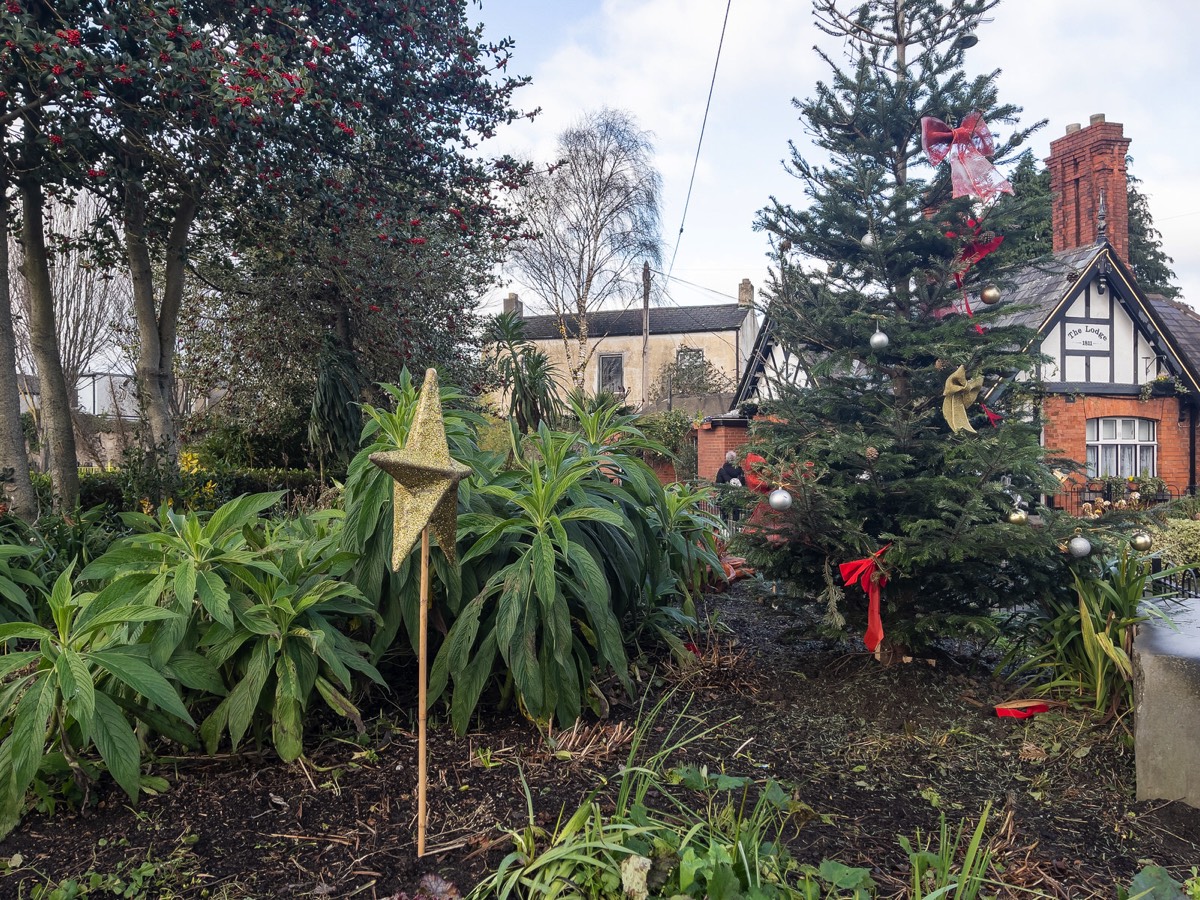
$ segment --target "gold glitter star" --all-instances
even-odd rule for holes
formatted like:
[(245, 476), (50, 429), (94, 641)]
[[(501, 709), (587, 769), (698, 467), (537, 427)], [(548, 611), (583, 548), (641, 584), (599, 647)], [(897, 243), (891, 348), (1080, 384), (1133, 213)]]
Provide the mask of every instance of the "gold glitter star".
[(428, 369), (424, 380), (411, 428), (403, 450), (372, 453), (369, 460), (394, 479), (394, 517), (393, 569), (398, 569), (414, 547), (426, 525), (430, 526), (443, 552), (453, 565), (456, 559), (457, 485), (471, 470), (450, 458), (441, 409), (436, 369)]

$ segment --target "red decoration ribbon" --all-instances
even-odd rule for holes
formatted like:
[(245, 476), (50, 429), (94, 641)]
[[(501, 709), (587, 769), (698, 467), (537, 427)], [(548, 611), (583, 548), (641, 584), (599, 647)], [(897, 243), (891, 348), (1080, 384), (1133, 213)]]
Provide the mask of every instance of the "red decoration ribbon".
[(998, 427), (1003, 418), (1000, 414), (994, 412), (985, 404), (980, 403), (980, 407), (987, 417), (990, 425), (993, 428)]
[(990, 202), (1001, 193), (1013, 193), (1012, 186), (996, 169), (988, 159), (995, 152), (992, 136), (981, 114), (976, 111), (969, 114), (959, 127), (952, 128), (936, 117), (922, 117), (922, 147), (934, 167), (948, 157), (951, 170), (952, 193), (954, 197), (971, 196)]
[(858, 582), (869, 598), (868, 615), (868, 623), (864, 638), (865, 645), (869, 651), (874, 652), (879, 647), (884, 635), (880, 611), (881, 589), (888, 582), (879, 565), (879, 558), (891, 546), (890, 542), (874, 554), (865, 558), (839, 564), (839, 568), (842, 579), (847, 586)]
[(1048, 712), (1051, 707), (1049, 703), (1027, 700), (1015, 700), (995, 705), (995, 709), (997, 717), (1008, 717), (1021, 719)]

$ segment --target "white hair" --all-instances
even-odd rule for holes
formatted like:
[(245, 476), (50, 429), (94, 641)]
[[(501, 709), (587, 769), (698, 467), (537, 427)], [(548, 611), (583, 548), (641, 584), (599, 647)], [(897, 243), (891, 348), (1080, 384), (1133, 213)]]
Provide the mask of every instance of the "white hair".
[(726, 454), (726, 462), (733, 462), (736, 460), (737, 456), (736, 452), (733, 450), (729, 450)]

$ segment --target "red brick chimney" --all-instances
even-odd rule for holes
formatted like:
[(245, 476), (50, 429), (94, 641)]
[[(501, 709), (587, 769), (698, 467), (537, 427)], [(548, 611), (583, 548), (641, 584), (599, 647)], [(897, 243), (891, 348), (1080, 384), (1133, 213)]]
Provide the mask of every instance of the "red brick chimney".
[(1051, 177), (1053, 246), (1055, 252), (1093, 245), (1097, 239), (1100, 195), (1103, 190), (1106, 207), (1106, 237), (1120, 258), (1127, 263), (1129, 250), (1126, 157), (1130, 139), (1124, 137), (1121, 123), (1106, 123), (1104, 113), (1091, 116), (1088, 128), (1081, 128), (1079, 124), (1067, 125), (1065, 136), (1053, 141), (1050, 146), (1051, 155), (1046, 161)]

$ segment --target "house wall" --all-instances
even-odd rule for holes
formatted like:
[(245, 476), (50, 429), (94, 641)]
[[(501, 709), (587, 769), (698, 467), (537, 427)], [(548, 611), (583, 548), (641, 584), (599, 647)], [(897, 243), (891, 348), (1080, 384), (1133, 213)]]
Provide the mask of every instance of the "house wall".
[(1111, 285), (1101, 294), (1092, 280), (1045, 334), (1039, 349), (1050, 360), (1042, 366), (1042, 379), (1049, 383), (1054, 382), (1141, 385), (1165, 372), (1155, 349), (1136, 326)]
[[(650, 376), (648, 397), (652, 397), (654, 384), (663, 367), (675, 361), (678, 350), (684, 347), (702, 350), (706, 359), (736, 383), (753, 340), (753, 332), (748, 339), (742, 336), (742, 331), (650, 335), (648, 356)], [(599, 390), (600, 355), (618, 354), (622, 357), (627, 402), (637, 405), (642, 399), (642, 335), (616, 337), (610, 336), (589, 340), (589, 348), (596, 348), (585, 369), (584, 384), (589, 393)], [(561, 339), (548, 339), (531, 342), (547, 355), (564, 385), (569, 387), (569, 369), (565, 348)], [(574, 351), (577, 342), (572, 341)]]
[(1086, 459), (1086, 421), (1091, 418), (1118, 417), (1146, 418), (1156, 422), (1158, 476), (1164, 479), (1176, 494), (1188, 489), (1190, 472), (1189, 463), (1190, 425), (1186, 412), (1180, 420), (1180, 401), (1178, 397), (1153, 397), (1145, 401), (1132, 397), (1074, 396), (1074, 395), (1049, 395), (1043, 403), (1044, 431), (1044, 445), (1050, 452), (1082, 462)]
[(749, 440), (748, 425), (743, 421), (725, 423), (718, 419), (702, 424), (697, 431), (697, 440), (698, 478), (703, 481), (713, 481), (718, 470), (725, 461), (726, 452), (730, 450), (739, 451), (739, 460), (742, 456), (740, 450)]

